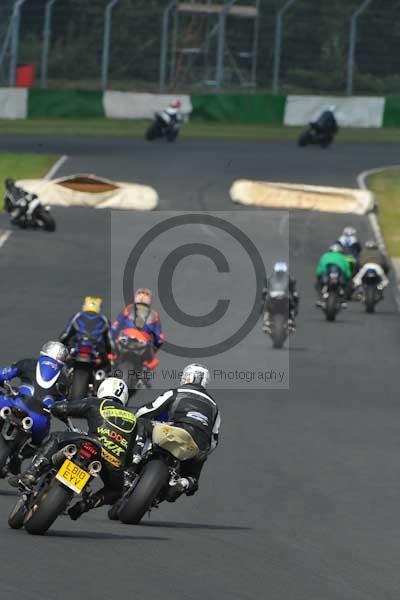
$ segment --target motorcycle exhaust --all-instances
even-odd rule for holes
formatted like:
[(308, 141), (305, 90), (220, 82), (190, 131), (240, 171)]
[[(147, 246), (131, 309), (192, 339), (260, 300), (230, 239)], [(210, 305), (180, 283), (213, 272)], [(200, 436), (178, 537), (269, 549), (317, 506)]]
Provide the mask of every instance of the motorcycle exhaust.
[(0, 417), (3, 419), (5, 419), (10, 416), (12, 412), (10, 407), (3, 407), (0, 411)]
[(33, 419), (30, 417), (25, 417), (22, 421), (22, 425), (24, 430), (27, 431), (31, 430), (33, 425)]
[(102, 468), (101, 462), (99, 461), (93, 461), (89, 464), (88, 469), (89, 473), (94, 477), (96, 477), (100, 472)]
[(100, 382), (106, 379), (106, 372), (103, 370), (97, 370), (95, 374), (95, 380), (98, 382)]
[(77, 453), (77, 446), (74, 444), (69, 444), (69, 445), (62, 449), (62, 451), (64, 455), (67, 459), (70, 459), (74, 457)]

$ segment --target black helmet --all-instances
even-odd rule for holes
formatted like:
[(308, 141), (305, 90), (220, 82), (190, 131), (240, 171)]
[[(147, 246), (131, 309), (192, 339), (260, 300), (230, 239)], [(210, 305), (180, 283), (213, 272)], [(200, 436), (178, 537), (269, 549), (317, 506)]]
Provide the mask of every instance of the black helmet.
[(9, 189), (14, 186), (15, 183), (13, 178), (6, 178), (5, 181), (5, 185), (6, 189)]

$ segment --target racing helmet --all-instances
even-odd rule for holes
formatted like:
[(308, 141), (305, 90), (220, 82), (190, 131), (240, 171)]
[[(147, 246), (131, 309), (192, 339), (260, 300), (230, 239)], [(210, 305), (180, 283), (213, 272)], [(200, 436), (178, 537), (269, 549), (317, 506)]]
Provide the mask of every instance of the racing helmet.
[(151, 306), (152, 300), (152, 291), (147, 288), (139, 288), (136, 292), (134, 296), (134, 304), (142, 304), (147, 306)]
[(84, 312), (88, 312), (101, 313), (102, 299), (99, 297), (86, 296), (83, 303), (82, 307), (82, 311)]
[(174, 99), (171, 103), (171, 107), (175, 109), (180, 109), (181, 107), (181, 101), (178, 99)]
[(6, 178), (5, 181), (5, 186), (7, 190), (8, 190), (14, 186), (15, 184), (15, 182), (13, 178)]
[(61, 342), (55, 341), (49, 341), (43, 345), (36, 366), (36, 380), (39, 386), (45, 389), (48, 389), (55, 385), (64, 367), (68, 354), (67, 348)]
[(210, 379), (210, 373), (207, 367), (201, 364), (197, 363), (193, 363), (186, 366), (183, 370), (181, 378), (181, 385), (192, 384), (199, 385), (206, 389)]
[(374, 240), (369, 240), (365, 242), (365, 248), (368, 249), (377, 249), (378, 247), (378, 245), (376, 241)]
[(288, 266), (286, 262), (280, 261), (282, 262), (276, 262), (273, 269), (274, 271), (274, 273), (287, 273), (288, 271)]
[(329, 251), (334, 252), (338, 252), (342, 253), (343, 252), (343, 248), (341, 244), (339, 243), (334, 243), (329, 247)]
[(346, 226), (343, 230), (342, 236), (343, 235), (344, 236), (352, 237), (356, 237), (357, 235), (357, 231), (354, 227), (350, 226)]
[(98, 389), (97, 393), (97, 397), (101, 399), (104, 398), (111, 398), (116, 401), (120, 402), (123, 406), (127, 405), (129, 397), (128, 388), (126, 384), (122, 379), (114, 377), (107, 377), (101, 384)]

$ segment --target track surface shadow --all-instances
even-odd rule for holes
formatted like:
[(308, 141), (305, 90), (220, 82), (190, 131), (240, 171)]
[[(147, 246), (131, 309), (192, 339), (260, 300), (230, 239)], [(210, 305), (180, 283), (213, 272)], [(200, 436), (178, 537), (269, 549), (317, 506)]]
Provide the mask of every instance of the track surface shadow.
[(76, 532), (60, 530), (61, 531), (52, 531), (48, 532), (47, 537), (58, 538), (90, 539), (97, 540), (120, 540), (143, 541), (170, 541), (170, 538), (154, 536), (141, 536), (107, 533), (103, 533), (83, 531)]
[(248, 527), (209, 524), (195, 523), (170, 522), (156, 521), (150, 521), (152, 522), (141, 523), (142, 526), (149, 527), (155, 527), (177, 529), (195, 529), (229, 531), (252, 531), (252, 528)]

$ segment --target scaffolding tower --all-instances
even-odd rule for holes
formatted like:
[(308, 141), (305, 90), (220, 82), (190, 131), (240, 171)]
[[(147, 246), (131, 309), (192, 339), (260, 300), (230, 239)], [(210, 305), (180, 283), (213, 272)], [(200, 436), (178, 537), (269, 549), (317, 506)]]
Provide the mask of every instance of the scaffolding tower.
[[(237, 0), (194, 0), (190, 2), (171, 1), (164, 12), (160, 64), (160, 93), (164, 92), (167, 87), (172, 90), (179, 86), (209, 86), (219, 90), (226, 84), (235, 81), (242, 87), (256, 87), (256, 78), (258, 43), (259, 13), (260, 0), (249, 0), (248, 4), (237, 4)], [(241, 43), (247, 46), (239, 47)]]

